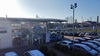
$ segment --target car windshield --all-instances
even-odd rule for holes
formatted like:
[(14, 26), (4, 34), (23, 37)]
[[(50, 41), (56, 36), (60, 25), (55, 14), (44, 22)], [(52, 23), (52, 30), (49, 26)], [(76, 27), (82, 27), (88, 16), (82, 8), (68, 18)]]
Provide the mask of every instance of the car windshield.
[(31, 55), (27, 52), (23, 54), (25, 55), (23, 56), (29, 56)]

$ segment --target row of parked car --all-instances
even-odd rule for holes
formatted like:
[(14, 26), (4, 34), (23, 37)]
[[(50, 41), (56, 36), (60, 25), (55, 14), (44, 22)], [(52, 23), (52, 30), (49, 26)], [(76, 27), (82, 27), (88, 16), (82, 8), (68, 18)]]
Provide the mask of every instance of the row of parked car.
[(70, 32), (65, 32), (65, 35), (70, 36), (74, 36), (72, 35), (77, 36), (78, 36), (82, 37), (92, 35), (90, 36), (99, 35), (99, 33), (93, 32), (74, 32), (76, 33)]
[[(44, 54), (40, 51), (36, 49), (37, 50), (31, 50), (24, 53), (23, 56), (44, 56)], [(18, 56), (18, 54), (14, 52), (9, 52), (5, 53), (5, 56)]]
[[(36, 49), (24, 52), (23, 56), (57, 56), (55, 52), (52, 50), (48, 49), (48, 47), (46, 46), (41, 46), (40, 49)], [(9, 52), (5, 53), (5, 56), (19, 56), (17, 53), (13, 52)]]
[[(75, 56), (96, 56), (100, 55), (100, 37), (98, 36), (94, 37), (81, 37), (73, 41), (73, 40), (66, 39), (58, 42), (54, 44), (54, 48), (55, 48), (68, 54), (71, 56), (72, 55), (73, 56), (72, 54), (74, 53), (74, 55)], [(74, 52), (72, 51), (74, 50)], [(80, 54), (79, 55), (79, 53), (80, 53)]]
[(99, 33), (93, 32), (74, 32), (76, 33), (70, 32), (51, 32), (50, 36), (50, 40), (51, 42), (54, 41), (60, 41), (65, 35), (70, 36), (74, 36), (72, 35), (82, 37), (89, 36), (93, 36), (100, 35)]

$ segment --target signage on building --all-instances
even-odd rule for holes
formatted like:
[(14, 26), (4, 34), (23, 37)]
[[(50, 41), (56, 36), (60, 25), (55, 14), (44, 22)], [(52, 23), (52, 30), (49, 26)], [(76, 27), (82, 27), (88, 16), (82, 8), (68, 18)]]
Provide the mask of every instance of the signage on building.
[(0, 25), (0, 33), (7, 33), (7, 31), (6, 27), (1, 27)]

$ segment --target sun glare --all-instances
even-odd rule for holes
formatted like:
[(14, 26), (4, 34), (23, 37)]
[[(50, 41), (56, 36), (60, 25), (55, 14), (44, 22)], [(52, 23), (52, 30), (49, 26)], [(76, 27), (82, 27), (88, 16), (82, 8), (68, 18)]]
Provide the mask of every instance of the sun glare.
[(0, 17), (5, 17), (7, 15), (9, 17), (30, 17), (24, 12), (25, 11), (21, 9), (20, 5), (19, 5), (17, 0), (0, 0)]

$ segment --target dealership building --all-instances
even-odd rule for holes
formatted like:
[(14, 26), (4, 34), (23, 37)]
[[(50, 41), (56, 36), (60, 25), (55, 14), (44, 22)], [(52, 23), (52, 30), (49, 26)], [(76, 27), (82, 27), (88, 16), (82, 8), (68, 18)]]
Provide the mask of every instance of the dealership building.
[(38, 39), (38, 43), (46, 43), (50, 42), (50, 35), (48, 25), (49, 27), (48, 23), (53, 22), (60, 22), (58, 23), (66, 22), (66, 20), (59, 19), (49, 18), (11, 18), (5, 17), (7, 18), (3, 17), (0, 17), (0, 49), (8, 48), (12, 48), (13, 47), (27, 45), (31, 44), (31, 45), (35, 44)]

